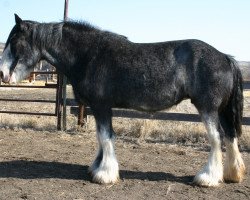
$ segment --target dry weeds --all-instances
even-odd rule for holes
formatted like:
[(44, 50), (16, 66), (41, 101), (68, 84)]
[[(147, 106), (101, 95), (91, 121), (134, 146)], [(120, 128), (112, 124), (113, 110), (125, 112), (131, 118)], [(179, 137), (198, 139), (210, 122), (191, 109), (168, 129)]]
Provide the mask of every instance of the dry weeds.
[[(113, 118), (113, 125), (118, 138), (138, 142), (176, 143), (188, 145), (194, 145), (201, 144), (208, 145), (207, 138), (205, 129), (202, 123), (183, 122), (173, 121), (150, 120), (119, 118)], [(15, 131), (23, 129), (32, 129), (42, 131), (56, 132), (56, 117), (35, 116), (23, 115), (18, 115), (0, 114), (0, 129), (11, 129)], [(30, 103), (18, 103), (18, 105), (12, 102), (6, 102), (0, 106), (3, 109), (28, 111), (32, 108), (32, 112), (54, 112), (54, 105), (34, 103), (34, 106)], [(92, 116), (88, 116), (87, 124), (82, 128), (77, 127), (77, 121), (76, 117), (70, 114), (69, 107), (67, 113), (67, 128), (69, 133), (76, 134), (83, 132), (95, 132), (95, 122)], [(197, 113), (197, 112), (193, 105), (187, 99), (180, 104), (170, 109), (171, 112)], [(243, 126), (243, 133), (240, 144), (243, 149), (250, 150), (250, 126)], [(244, 100), (244, 116), (250, 116), (250, 92), (244, 92), (245, 99)], [(3, 93), (9, 92), (13, 96), (19, 96), (19, 92), (11, 90)], [(37, 91), (33, 89), (28, 92), (33, 96), (37, 96)]]

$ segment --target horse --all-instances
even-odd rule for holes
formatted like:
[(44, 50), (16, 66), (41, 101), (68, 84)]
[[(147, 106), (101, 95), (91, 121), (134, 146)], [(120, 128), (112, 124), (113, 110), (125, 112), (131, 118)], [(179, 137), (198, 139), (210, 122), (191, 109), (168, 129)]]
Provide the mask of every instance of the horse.
[[(220, 185), (223, 181), (240, 182), (244, 179), (245, 167), (241, 154), (238, 148), (238, 139), (242, 133), (243, 92), (242, 87), (242, 75), (233, 57), (223, 53), (206, 43), (199, 40), (193, 39), (153, 43), (135, 43), (130, 41), (124, 36), (98, 28), (85, 22), (78, 22), (72, 21), (53, 23), (43, 23), (27, 20), (23, 20), (15, 13), (15, 24), (8, 37), (0, 66), (2, 80), (6, 83), (17, 82), (25, 78), (37, 63), (41, 60), (45, 60), (66, 76), (72, 85), (75, 97), (78, 102), (91, 107), (96, 123), (96, 132), (99, 149), (95, 159), (89, 169), (93, 181), (102, 184), (113, 184), (119, 180), (119, 167), (115, 151), (115, 133), (112, 126), (112, 108), (133, 109), (148, 112), (154, 112), (166, 109), (179, 103), (184, 99), (191, 99), (192, 103), (197, 109), (206, 129), (211, 147), (207, 162), (201, 170), (195, 175), (193, 183), (205, 187)], [(226, 160), (223, 168), (222, 159), (222, 152), (221, 147), (224, 139), (226, 147)]]

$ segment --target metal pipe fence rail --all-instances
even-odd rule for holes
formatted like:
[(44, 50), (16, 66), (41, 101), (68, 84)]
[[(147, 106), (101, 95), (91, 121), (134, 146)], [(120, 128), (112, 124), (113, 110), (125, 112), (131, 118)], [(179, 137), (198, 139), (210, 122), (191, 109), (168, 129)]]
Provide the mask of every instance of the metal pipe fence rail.
[[(55, 84), (45, 84), (45, 86), (15, 86), (1, 85), (1, 79), (0, 82), (0, 87), (9, 87), (30, 88), (47, 88), (56, 89), (56, 99), (55, 101), (37, 100), (33, 100), (11, 99), (13, 100), (7, 99), (0, 99), (0, 101), (23, 101), (32, 102), (51, 103), (55, 103), (55, 112), (53, 113), (42, 113), (26, 112), (4, 111), (0, 111), (0, 113), (17, 114), (39, 115), (54, 116), (58, 117), (57, 118), (57, 129), (60, 130), (62, 129), (62, 118), (63, 120), (63, 129), (66, 129), (66, 84), (67, 80), (66, 77), (61, 74), (54, 71), (50, 71), (48, 72), (31, 72), (30, 76), (34, 76), (38, 74), (57, 74), (57, 83)], [(68, 0), (65, 0), (64, 5), (64, 19), (66, 22), (68, 15)]]
[(53, 112), (32, 112), (18, 111), (4, 110), (0, 110), (0, 113), (11, 114), (27, 115), (46, 116), (57, 117), (57, 129), (61, 131), (61, 127), (62, 103), (62, 91), (61, 80), (61, 76), (56, 73), (58, 72), (52, 71), (48, 72), (40, 71), (41, 72), (37, 71), (35, 72), (31, 72), (31, 75), (36, 75), (41, 74), (46, 75), (53, 74), (57, 74), (57, 82), (52, 84), (45, 83), (45, 85), (43, 86), (39, 86), (33, 85), (35, 86), (25, 85), (0, 85), (0, 88), (13, 88), (38, 89), (55, 89), (56, 91), (56, 99), (54, 100), (33, 99), (18, 99), (4, 98), (0, 98), (0, 101), (11, 102), (22, 102), (43, 103), (50, 103), (55, 104), (55, 111)]
[(245, 90), (250, 89), (250, 80), (246, 80), (248, 81), (244, 81), (243, 84), (243, 89)]
[[(25, 88), (56, 89), (56, 100), (27, 99), (18, 99), (4, 98), (0, 98), (0, 101), (17, 102), (23, 102), (44, 103), (51, 103), (55, 104), (55, 112), (49, 113), (30, 112), (2, 110), (0, 113), (15, 114), (30, 115), (51, 116), (57, 117), (57, 129), (61, 131), (62, 111), (62, 106), (63, 102), (62, 97), (62, 77), (59, 75), (57, 75), (57, 83), (53, 84), (45, 84), (45, 86), (38, 86), (16, 85), (0, 85), (0, 87), (11, 88)], [(200, 118), (198, 114), (175, 113), (163, 112), (149, 113), (132, 110), (124, 109), (113, 109), (113, 117), (135, 118), (144, 119), (167, 120), (178, 121), (197, 122), (201, 122)], [(83, 126), (86, 120), (87, 115), (92, 115), (91, 109), (82, 105), (78, 105), (75, 101), (71, 99), (67, 99), (66, 105), (71, 107), (71, 113), (76, 114), (77, 112), (78, 118), (78, 125)], [(250, 81), (245, 81), (243, 86), (244, 90), (250, 90)], [(243, 125), (250, 125), (250, 117), (243, 117)], [(40, 74), (58, 74), (55, 72), (43, 72)], [(32, 72), (39, 75), (41, 72)]]
[[(143, 119), (162, 120), (176, 121), (195, 122), (201, 122), (200, 116), (197, 114), (176, 113), (164, 112), (165, 111), (159, 112), (151, 113), (136, 111), (135, 110), (121, 109), (114, 108), (113, 110), (112, 108), (113, 117), (132, 118)], [(250, 125), (250, 117), (243, 117), (243, 125)], [(92, 115), (92, 110), (88, 107), (84, 107), (85, 112), (85, 116), (90, 115)], [(73, 114), (77, 113), (80, 108), (82, 109), (80, 105), (78, 109), (78, 107), (71, 107), (71, 113)], [(84, 119), (85, 117), (81, 118), (83, 119), (82, 121), (80, 117), (78, 117), (78, 125), (79, 125), (83, 126), (85, 121)]]
[[(176, 113), (162, 112), (149, 113), (132, 110), (124, 109), (118, 109), (114, 108), (113, 110), (112, 108), (113, 117), (134, 118), (144, 119), (165, 120), (177, 121), (196, 122), (201, 122), (200, 115), (196, 114)], [(67, 104), (71, 106), (71, 113), (73, 114), (77, 114), (78, 116), (78, 125), (83, 126), (86, 120), (87, 115), (92, 115), (92, 112), (90, 108), (83, 105), (72, 104), (72, 101), (67, 102), (69, 103)], [(250, 88), (250, 81), (244, 81), (243, 85), (243, 89), (245, 90), (249, 90)], [(250, 125), (250, 117), (243, 117), (243, 125)]]

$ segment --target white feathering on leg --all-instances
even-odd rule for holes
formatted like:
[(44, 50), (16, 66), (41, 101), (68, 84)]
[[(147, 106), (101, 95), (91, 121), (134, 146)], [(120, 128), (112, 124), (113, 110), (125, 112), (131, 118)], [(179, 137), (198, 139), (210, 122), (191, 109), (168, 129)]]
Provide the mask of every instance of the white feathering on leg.
[(226, 157), (224, 169), (224, 177), (225, 181), (234, 182), (241, 182), (243, 179), (246, 171), (244, 163), (239, 150), (238, 147), (238, 143), (237, 138), (234, 138), (233, 141), (231, 141), (227, 139), (225, 140), (226, 146)]
[(211, 150), (209, 155), (208, 162), (202, 169), (201, 171), (197, 173), (194, 179), (195, 184), (207, 187), (214, 186), (218, 186), (220, 182), (223, 182), (223, 170), (222, 159), (221, 144), (219, 132), (217, 130), (215, 124), (207, 120), (208, 121), (204, 121), (208, 134), (211, 145)]
[(113, 138), (112, 139), (108, 137), (109, 133), (104, 129), (100, 130), (103, 131), (102, 134), (97, 133), (98, 135), (98, 140), (99, 144), (102, 149), (103, 153), (102, 159), (99, 165), (100, 166), (95, 166), (95, 160), (94, 162), (90, 169), (93, 177), (93, 181), (97, 183), (108, 184), (117, 182), (119, 179), (119, 169), (117, 160), (115, 155)]
[(103, 157), (101, 162), (98, 168), (94, 169), (92, 172), (93, 177), (93, 181), (99, 183), (103, 183), (107, 184), (110, 183), (114, 183), (118, 181), (119, 179), (119, 169), (117, 160), (114, 152), (113, 143), (111, 140), (107, 140), (102, 142), (103, 150)]

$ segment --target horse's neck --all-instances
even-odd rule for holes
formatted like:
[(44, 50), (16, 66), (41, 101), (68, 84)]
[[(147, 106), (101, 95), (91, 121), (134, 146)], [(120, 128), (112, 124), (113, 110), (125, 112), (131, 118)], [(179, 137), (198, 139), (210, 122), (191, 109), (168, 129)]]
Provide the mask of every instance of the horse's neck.
[(68, 62), (66, 55), (65, 57), (65, 52), (61, 52), (63, 51), (58, 47), (52, 48), (54, 47), (48, 47), (50, 48), (45, 48), (42, 53), (43, 55), (43, 59), (45, 60), (52, 65), (58, 70), (67, 75), (67, 70), (70, 66), (69, 61)]
[(47, 49), (43, 49), (42, 52), (42, 58), (52, 65), (56, 67), (59, 63), (59, 62), (56, 55), (51, 51)]
[[(88, 35), (88, 33), (86, 33), (85, 37), (83, 37), (79, 38), (80, 34), (76, 34), (78, 38), (74, 35), (74, 29), (73, 31), (68, 28), (65, 30), (61, 26), (60, 35), (59, 33), (55, 34), (51, 30), (51, 33), (50, 38), (45, 38), (44, 45), (42, 48), (42, 54), (45, 60), (46, 60), (57, 68), (59, 68), (63, 67), (65, 69), (61, 69), (67, 71), (67, 68), (72, 67), (76, 61), (77, 63), (77, 55), (80, 51), (82, 55), (87, 53), (88, 52), (87, 47), (92, 48), (99, 46), (95, 43), (97, 43), (98, 39), (96, 39), (97, 36), (92, 36), (93, 34)], [(50, 41), (53, 43), (48, 43), (48, 41)], [(94, 44), (93, 46), (91, 43), (92, 41)], [(94, 41), (93, 37), (95, 37)]]
[(40, 50), (41, 52), (42, 58), (49, 62), (51, 64), (55, 66), (56, 66), (60, 63), (60, 59), (61, 55), (60, 54), (59, 48), (62, 42), (62, 35), (63, 23), (51, 23), (45, 24), (47, 23), (40, 23), (42, 24), (38, 24), (33, 36), (37, 46)]

